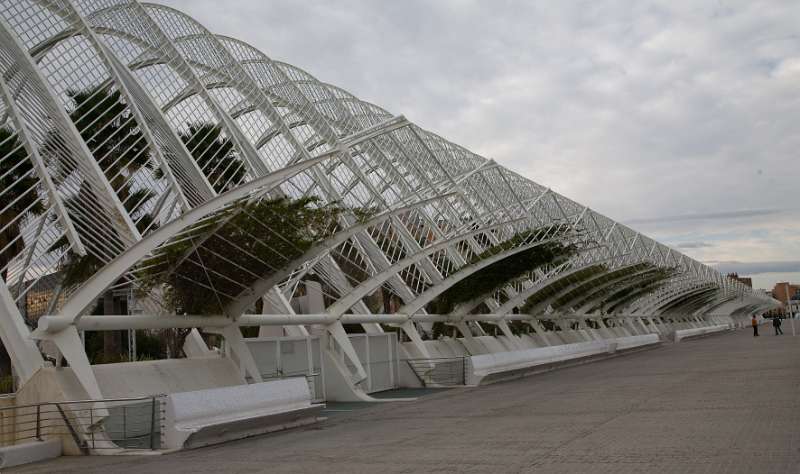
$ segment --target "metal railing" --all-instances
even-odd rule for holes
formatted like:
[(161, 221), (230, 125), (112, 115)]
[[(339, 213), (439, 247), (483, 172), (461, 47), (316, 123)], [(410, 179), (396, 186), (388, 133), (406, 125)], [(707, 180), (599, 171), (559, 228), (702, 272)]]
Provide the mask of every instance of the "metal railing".
[(0, 446), (7, 446), (37, 440), (53, 439), (66, 437), (72, 440), (81, 452), (88, 455), (92, 450), (109, 449), (152, 450), (161, 449), (161, 428), (164, 418), (163, 395), (147, 397), (51, 402), (0, 407)]
[(468, 357), (456, 357), (453, 358), (406, 359), (407, 363), (423, 385), (427, 387), (436, 387), (465, 385), (467, 378), (467, 374), (469, 363)]

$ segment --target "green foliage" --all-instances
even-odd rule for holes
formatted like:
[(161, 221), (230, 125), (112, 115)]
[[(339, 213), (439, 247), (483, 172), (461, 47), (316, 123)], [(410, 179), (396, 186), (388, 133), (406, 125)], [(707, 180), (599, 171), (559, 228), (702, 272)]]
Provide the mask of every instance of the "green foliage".
[(622, 305), (645, 293), (652, 291), (665, 284), (668, 279), (674, 275), (674, 270), (659, 268), (650, 272), (634, 285), (623, 286), (612, 289), (602, 303), (597, 306), (602, 307), (607, 302), (612, 302), (616, 301), (612, 307), (605, 308), (608, 312), (612, 312)]
[(157, 336), (151, 334), (146, 331), (136, 331), (136, 350), (139, 360), (150, 359), (158, 359), (163, 357), (164, 349), (160, 340)]
[(121, 171), (125, 170), (129, 175), (141, 169), (151, 167), (149, 159), (150, 155), (146, 142), (132, 114), (123, 101), (119, 91), (113, 91), (103, 88), (67, 92), (74, 105), (70, 117), (84, 140), (115, 189), (126, 197), (129, 190), (123, 183), (127, 178)]
[[(20, 238), (20, 226), (26, 219), (18, 219), (14, 225), (8, 225), (22, 214), (40, 215), (45, 211), (45, 207), (38, 198), (37, 179), (26, 151), (19, 139), (12, 130), (0, 126), (0, 176), (0, 191), (4, 202), (0, 207), (0, 256), (0, 278), (5, 280), (7, 276), (5, 267), (13, 258), (24, 250), (24, 240)], [(0, 372), (10, 370), (10, 359), (4, 347), (0, 343)], [(6, 379), (0, 379), (0, 393), (8, 393), (3, 391)], [(8, 391), (13, 390), (13, 380), (11, 379)]]
[[(122, 352), (109, 354), (104, 354), (104, 339), (110, 332), (87, 331), (84, 333), (85, 343), (85, 350), (92, 364), (104, 364), (126, 362), (131, 361), (128, 355), (127, 338), (124, 339), (123, 343)], [(167, 342), (162, 338), (150, 331), (142, 330), (136, 330), (136, 343), (137, 361), (152, 360), (156, 360), (165, 358), (167, 353), (166, 346)]]
[[(576, 247), (556, 241), (549, 241), (503, 258), (481, 269), (461, 280), (449, 288), (428, 305), (429, 312), (437, 314), (448, 314), (459, 304), (491, 293), (499, 289), (509, 282), (543, 265), (565, 260), (577, 251)], [(522, 245), (532, 243), (531, 236), (535, 234), (532, 230), (515, 235), (510, 239), (496, 245), (480, 254), (471, 260), (470, 264), (474, 264), (486, 258)]]
[(379, 209), (375, 206), (365, 207), (351, 209), (354, 214), (358, 223), (363, 223), (370, 219), (378, 214)]
[[(583, 295), (602, 283), (598, 283), (594, 278), (604, 274), (604, 277), (608, 277), (615, 272), (608, 272), (606, 266), (601, 264), (592, 267), (582, 274), (580, 280), (576, 281), (571, 279), (572, 281), (565, 282), (569, 286), (579, 283), (575, 288), (560, 296), (551, 303), (554, 308), (559, 308), (565, 306), (574, 302)], [(565, 288), (560, 288), (559, 292), (563, 290)]]
[(0, 268), (4, 267), (13, 257), (23, 250), (24, 244), (23, 239), (18, 239), (20, 219), (17, 225), (7, 226), (22, 213), (40, 214), (46, 210), (39, 199), (36, 187), (37, 181), (32, 165), (22, 144), (12, 131), (6, 128), (0, 128), (0, 184), (0, 188), (5, 203), (0, 208), (0, 240)]
[[(123, 101), (119, 91), (112, 91), (106, 88), (67, 91), (74, 106), (69, 115), (94, 157), (129, 214), (138, 219), (137, 226), (142, 232), (153, 222), (153, 217), (144, 212), (143, 207), (153, 196), (152, 191), (145, 189), (132, 189), (128, 178), (143, 169), (151, 169), (150, 153), (147, 144), (132, 114)], [(93, 253), (81, 256), (69, 250), (61, 262), (65, 287), (83, 283), (102, 267), (103, 263)], [(48, 141), (43, 145), (43, 155), (56, 162), (66, 174), (76, 171), (72, 160), (62, 156), (63, 151)], [(90, 202), (98, 200), (90, 187), (82, 185), (77, 196), (70, 197), (71, 207), (79, 206), (81, 202)], [(109, 239), (119, 239), (115, 226), (110, 222), (99, 222)], [(65, 248), (70, 244), (65, 236), (51, 246), (52, 251)], [(84, 232), (82, 226), (75, 226), (78, 233)]]
[(528, 298), (525, 304), (520, 311), (523, 313), (531, 313), (537, 305), (554, 296), (559, 292), (570, 285), (574, 282), (586, 279), (605, 271), (605, 266), (598, 264), (579, 270), (564, 278), (560, 278), (545, 286)]
[(14, 380), (12, 375), (7, 375), (5, 376), (0, 376), (0, 394), (7, 394), (14, 393)]
[(222, 193), (236, 187), (244, 178), (246, 171), (244, 164), (235, 153), (234, 145), (229, 138), (222, 136), (222, 128), (206, 122), (188, 125), (188, 131), (179, 135), (181, 139), (197, 163), (198, 167), (203, 170), (209, 182), (217, 193)]
[(62, 265), (63, 279), (62, 284), (66, 287), (81, 284), (90, 278), (91, 276), (102, 268), (103, 264), (98, 258), (91, 254), (87, 254), (83, 256), (70, 252), (69, 255)]
[(256, 280), (256, 276), (265, 277), (269, 275), (264, 263), (274, 272), (291, 260), (300, 256), (315, 244), (331, 235), (334, 231), (342, 208), (332, 205), (320, 206), (317, 198), (308, 197), (296, 200), (285, 198), (239, 204), (216, 215), (210, 222), (206, 221), (194, 231), (190, 229), (188, 233), (191, 237), (168, 243), (156, 257), (147, 262), (143, 277), (145, 292), (157, 285), (165, 285), (165, 297), (172, 309), (179, 313), (194, 314), (219, 314), (225, 304), (242, 291), (242, 285), (250, 285)]

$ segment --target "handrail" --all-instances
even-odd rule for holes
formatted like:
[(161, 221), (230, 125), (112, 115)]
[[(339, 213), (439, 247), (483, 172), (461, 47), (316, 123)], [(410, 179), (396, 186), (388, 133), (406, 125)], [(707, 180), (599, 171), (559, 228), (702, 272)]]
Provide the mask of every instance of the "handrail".
[(161, 436), (161, 422), (164, 416), (163, 406), (160, 401), (165, 395), (160, 394), (151, 396), (77, 400), (49, 401), (0, 407), (0, 414), (11, 413), (6, 419), (10, 421), (0, 430), (0, 445), (14, 445), (22, 442), (67, 436), (73, 440), (77, 448), (84, 454), (89, 454), (91, 450), (104, 449), (121, 449), (154, 450), (161, 446), (156, 440)]
[(157, 395), (138, 397), (108, 399), (93, 399), (77, 400), (55, 401), (40, 402), (31, 404), (6, 406), (4, 407), (0, 407), (0, 411), (11, 409), (28, 408), (39, 406), (48, 405), (73, 404), (90, 403), (107, 403), (131, 401), (148, 401), (154, 398), (166, 396), (165, 394), (155, 394)]

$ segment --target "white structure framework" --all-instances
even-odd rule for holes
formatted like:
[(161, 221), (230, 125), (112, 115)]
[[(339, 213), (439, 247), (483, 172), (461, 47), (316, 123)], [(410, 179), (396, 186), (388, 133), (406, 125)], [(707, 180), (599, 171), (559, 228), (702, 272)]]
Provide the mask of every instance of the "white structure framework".
[[(236, 326), (282, 327), (284, 336), (326, 335), (348, 359), (344, 367), (356, 387), (367, 375), (347, 335), (359, 326), (370, 335), (401, 327), (407, 357), (432, 358), (429, 342), (441, 334), (439, 322), (466, 340), (499, 330), (513, 348), (524, 348), (516, 321), (525, 321), (536, 334), (573, 331), (590, 339), (585, 329), (617, 328), (628, 335), (659, 331), (671, 324), (719, 324), (721, 318), (749, 318), (776, 305), (733, 279), (507, 169), (285, 63), (273, 59), (239, 40), (215, 35), (185, 14), (167, 7), (124, 0), (3, 0), (0, 12), (0, 80), (2, 127), (0, 150), (0, 335), (22, 383), (44, 365), (37, 340), (52, 340), (91, 397), (103, 397), (80, 341), (79, 331), (192, 327), (222, 334), (242, 369), (255, 381), (263, 379)], [(276, 245), (295, 223), (287, 219), (277, 228), (248, 206), (281, 198), (290, 201), (312, 197), (307, 206), (323, 210), (337, 205), (336, 226), (307, 246), (288, 241)], [(443, 296), (474, 274), (545, 248), (564, 252), (448, 308), (447, 314), (431, 314)], [(178, 316), (165, 288), (151, 284), (155, 275), (162, 282), (180, 282), (217, 301), (214, 311)], [(136, 295), (128, 309), (106, 308), (103, 316), (88, 316), (110, 288)], [(54, 282), (35, 332), (26, 309), (45, 281)], [(226, 226), (247, 234), (246, 244), (231, 238)], [(208, 257), (226, 264), (227, 269), (203, 264)]]

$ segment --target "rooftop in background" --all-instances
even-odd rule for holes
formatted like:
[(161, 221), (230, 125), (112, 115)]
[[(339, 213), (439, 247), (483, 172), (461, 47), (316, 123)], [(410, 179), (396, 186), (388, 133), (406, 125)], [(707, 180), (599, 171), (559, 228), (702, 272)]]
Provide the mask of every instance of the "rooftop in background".
[(733, 272), (735, 273), (730, 273), (727, 275), (728, 277), (738, 281), (751, 288), (753, 288), (752, 278), (746, 277), (739, 277), (738, 273)]

